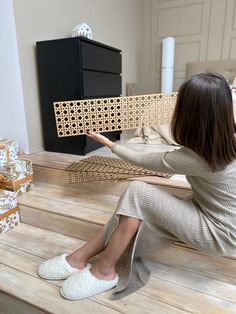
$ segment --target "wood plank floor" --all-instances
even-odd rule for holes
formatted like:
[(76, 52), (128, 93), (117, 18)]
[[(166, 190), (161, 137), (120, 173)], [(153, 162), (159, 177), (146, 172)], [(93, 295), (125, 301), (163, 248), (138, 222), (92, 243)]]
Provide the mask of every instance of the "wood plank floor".
[[(36, 269), (43, 260), (64, 252), (70, 252), (81, 246), (85, 242), (70, 237), (21, 223), (18, 227), (1, 237), (0, 242), (0, 290), (3, 295), (17, 298), (25, 306), (33, 305), (37, 311), (51, 313), (169, 313), (236, 313), (236, 267), (232, 260), (227, 259), (211, 258), (186, 249), (173, 247), (161, 254), (157, 262), (149, 262), (149, 266), (152, 270), (152, 275), (147, 285), (135, 293), (121, 300), (115, 301), (109, 301), (110, 291), (85, 300), (73, 302), (62, 299), (59, 294), (59, 288), (63, 282), (59, 281), (45, 281), (37, 277)], [(1, 308), (7, 305), (0, 299)]]
[[(45, 281), (37, 276), (37, 267), (44, 260), (64, 252), (69, 253), (81, 246), (93, 234), (103, 226), (112, 214), (116, 206), (119, 195), (128, 183), (120, 182), (120, 187), (116, 186), (117, 182), (113, 182), (113, 186), (116, 192), (112, 191), (111, 183), (98, 186), (93, 185), (65, 185), (61, 180), (64, 176), (55, 175), (55, 171), (62, 171), (70, 163), (82, 157), (63, 154), (58, 154), (42, 152), (33, 156), (26, 156), (34, 161), (35, 166), (38, 170), (35, 190), (21, 196), (19, 200), (23, 223), (0, 237), (0, 314), (69, 313), (125, 313), (129, 314), (144, 313), (170, 314), (175, 313), (224, 314), (236, 313), (236, 260), (226, 258), (212, 257), (196, 251), (181, 244), (175, 245), (161, 252), (156, 252), (153, 260), (148, 262), (152, 275), (147, 285), (135, 293), (121, 300), (113, 301), (109, 299), (111, 291), (80, 301), (68, 301), (61, 298), (59, 291), (62, 281)], [(190, 192), (188, 186), (163, 181), (160, 185), (172, 191), (185, 195)], [(43, 176), (41, 170), (47, 169), (47, 177)]]

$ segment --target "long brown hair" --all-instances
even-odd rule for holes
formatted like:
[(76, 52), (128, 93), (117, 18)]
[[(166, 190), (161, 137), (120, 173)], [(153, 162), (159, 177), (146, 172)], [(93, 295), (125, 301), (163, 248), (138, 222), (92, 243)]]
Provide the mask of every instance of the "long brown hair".
[(196, 74), (190, 79), (182, 84), (178, 92), (177, 101), (171, 123), (173, 136), (176, 142), (181, 145), (189, 148), (201, 156), (206, 160), (213, 171), (218, 171), (222, 170), (236, 158), (236, 137), (235, 139), (236, 126), (234, 121), (232, 95), (229, 85), (225, 79), (219, 74), (208, 73)]

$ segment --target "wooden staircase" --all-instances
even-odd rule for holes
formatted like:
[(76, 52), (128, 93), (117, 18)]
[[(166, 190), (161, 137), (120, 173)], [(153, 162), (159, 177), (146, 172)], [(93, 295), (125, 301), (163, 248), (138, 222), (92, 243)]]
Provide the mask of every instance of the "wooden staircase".
[[(45, 281), (38, 277), (36, 271), (39, 264), (44, 260), (64, 252), (70, 252), (78, 248), (108, 221), (115, 209), (120, 195), (127, 185), (128, 181), (97, 182), (68, 185), (66, 181), (66, 174), (63, 169), (70, 163), (82, 157), (63, 154), (49, 153), (44, 152), (30, 156), (34, 163), (34, 170), (36, 181), (36, 188), (30, 192), (19, 197), (19, 203), (22, 220), (22, 224), (0, 237), (0, 314), (56, 313), (126, 313), (130, 314), (143, 313), (227, 313), (236, 313), (236, 263), (234, 259), (211, 257), (198, 252), (179, 243), (162, 252), (158, 252), (155, 256), (155, 260), (149, 262), (149, 266), (152, 270), (152, 275), (147, 285), (137, 292), (121, 300), (115, 301), (109, 300), (110, 291), (101, 294), (81, 301), (67, 301), (60, 297), (59, 291), (62, 281)], [(175, 183), (169, 179), (163, 179), (145, 178), (144, 180), (161, 187), (176, 195), (183, 196), (190, 193), (189, 186), (182, 182)]]

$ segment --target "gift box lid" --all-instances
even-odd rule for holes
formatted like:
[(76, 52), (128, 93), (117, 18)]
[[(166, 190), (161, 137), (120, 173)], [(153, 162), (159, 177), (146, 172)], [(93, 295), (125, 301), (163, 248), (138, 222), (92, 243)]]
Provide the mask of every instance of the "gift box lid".
[(18, 151), (18, 144), (16, 140), (9, 139), (1, 137), (0, 138), (0, 148), (3, 147), (15, 146), (13, 147), (16, 148)]
[(0, 164), (0, 182), (3, 178), (1, 177), (3, 176), (5, 180), (18, 180), (23, 178), (27, 175), (32, 175), (33, 173), (32, 161), (25, 159), (15, 159), (17, 160), (7, 162), (3, 164)]
[(0, 164), (3, 164), (9, 161), (14, 160), (18, 157), (18, 153), (19, 149), (18, 144), (15, 140), (12, 140), (4, 138), (0, 138)]

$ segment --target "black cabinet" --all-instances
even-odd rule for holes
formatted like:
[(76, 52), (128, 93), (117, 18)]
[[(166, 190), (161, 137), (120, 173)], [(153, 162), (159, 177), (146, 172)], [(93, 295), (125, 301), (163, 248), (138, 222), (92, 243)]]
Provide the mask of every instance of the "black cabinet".
[[(53, 105), (54, 101), (64, 101), (82, 99), (110, 97), (121, 96), (121, 50), (81, 37), (68, 38), (36, 42), (39, 87), (41, 100), (41, 113), (43, 128), (43, 134), (45, 150), (50, 151), (83, 155), (101, 146), (101, 145), (83, 135), (72, 137), (58, 138), (56, 128)], [(113, 141), (119, 139), (120, 132), (111, 132), (103, 134)]]

